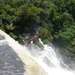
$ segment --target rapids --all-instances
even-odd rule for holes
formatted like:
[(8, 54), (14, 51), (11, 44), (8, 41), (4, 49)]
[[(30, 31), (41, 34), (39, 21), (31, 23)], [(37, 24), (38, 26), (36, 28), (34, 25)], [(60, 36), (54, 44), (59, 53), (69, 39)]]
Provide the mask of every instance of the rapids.
[[(35, 45), (35, 44), (33, 44), (33, 42), (29, 46), (23, 46), (19, 44), (18, 42), (11, 38), (9, 35), (6, 34), (6, 33), (0, 30), (0, 75), (75, 75), (75, 71), (74, 70), (68, 69), (68, 65), (65, 64), (64, 62), (63, 65), (65, 65), (65, 67), (63, 67), (61, 66), (61, 60), (59, 59), (60, 57), (57, 56), (55, 50), (52, 47), (50, 47), (51, 46), (45, 45), (42, 43), (42, 41), (39, 39), (39, 41), (42, 43), (43, 46), (44, 46), (44, 49), (43, 50), (41, 50), (42, 49)], [(67, 68), (64, 68), (67, 67)]]

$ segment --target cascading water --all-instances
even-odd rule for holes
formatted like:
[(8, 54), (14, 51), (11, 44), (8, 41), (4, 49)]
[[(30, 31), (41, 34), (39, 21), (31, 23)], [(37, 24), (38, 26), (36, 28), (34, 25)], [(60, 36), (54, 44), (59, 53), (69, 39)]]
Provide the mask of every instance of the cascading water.
[[(71, 70), (69, 70), (65, 68), (64, 69), (61, 65), (61, 63), (56, 54), (54, 50), (55, 49), (51, 49), (53, 48), (47, 45), (44, 45), (40, 39), (39, 40), (42, 44), (44, 47), (44, 49), (43, 50), (39, 48), (39, 47), (32, 43), (31, 44), (29, 47), (23, 46), (22, 46), (15, 41), (3, 32), (1, 30), (0, 34), (6, 37), (7, 38), (2, 38), (1, 36), (0, 43), (0, 75), (71, 75), (75, 75), (75, 72)], [(47, 73), (48, 74), (45, 74), (45, 72), (41, 70), (39, 66), (38, 68), (37, 62)], [(24, 74), (23, 72), (25, 72), (24, 70), (25, 67), (26, 71), (27, 71), (29, 72)], [(28, 65), (24, 67), (24, 63), (25, 61), (25, 65)], [(35, 59), (35, 62), (30, 61), (32, 60), (34, 61)], [(41, 71), (40, 72), (40, 73), (37, 72)], [(31, 73), (32, 72), (34, 73)]]
[[(74, 72), (74, 71), (67, 69), (69, 68), (68, 65), (67, 65), (61, 60), (59, 60), (53, 48), (48, 45), (44, 45), (42, 41), (41, 40), (40, 38), (39, 41), (44, 47), (44, 49), (42, 50), (34, 44), (32, 42), (30, 48), (29, 47), (29, 52), (30, 52), (32, 57), (43, 67), (48, 74), (49, 75), (75, 75)], [(61, 66), (61, 62), (62, 64), (67, 68), (64, 68)]]

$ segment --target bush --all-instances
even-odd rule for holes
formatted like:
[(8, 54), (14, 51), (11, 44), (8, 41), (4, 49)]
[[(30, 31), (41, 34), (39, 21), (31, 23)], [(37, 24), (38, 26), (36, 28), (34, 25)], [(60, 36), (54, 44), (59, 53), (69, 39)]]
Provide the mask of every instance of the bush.
[(40, 37), (44, 39), (46, 39), (48, 34), (48, 30), (44, 28), (41, 28), (40, 33)]
[(37, 41), (35, 44), (42, 49), (45, 47), (41, 44), (41, 43)]
[(12, 38), (17, 39), (18, 38), (17, 35), (13, 34), (15, 33), (10, 32), (9, 34)]

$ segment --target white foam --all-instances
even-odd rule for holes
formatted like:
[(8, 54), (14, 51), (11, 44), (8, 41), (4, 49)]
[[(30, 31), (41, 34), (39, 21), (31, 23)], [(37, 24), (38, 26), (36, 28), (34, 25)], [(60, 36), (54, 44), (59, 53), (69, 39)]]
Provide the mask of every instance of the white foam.
[[(30, 51), (29, 53), (29, 51), (26, 47), (21, 45), (13, 39), (8, 35), (2, 31), (0, 29), (0, 35), (5, 37), (5, 39), (4, 40), (0, 40), (0, 43), (4, 43), (6, 42), (9, 46), (13, 48), (14, 51), (20, 53), (28, 55), (30, 55), (30, 52), (33, 56), (30, 57), (34, 58), (39, 64), (39, 65), (43, 67), (44, 69), (48, 74), (49, 75), (75, 75), (73, 71), (72, 70), (68, 70), (64, 68), (62, 68), (62, 65), (61, 67), (60, 62), (56, 55), (55, 51), (50, 47), (51, 46), (46, 45), (45, 46), (42, 42), (41, 40), (39, 41), (43, 44), (42, 45), (44, 45), (44, 46), (44, 50), (38, 50), (38, 48), (34, 48), (33, 44), (32, 47)], [(48, 64), (49, 62), (53, 64), (53, 66), (52, 68), (50, 63), (50, 65)], [(0, 44), (2, 45), (4, 44)], [(45, 62), (44, 60), (45, 58)]]

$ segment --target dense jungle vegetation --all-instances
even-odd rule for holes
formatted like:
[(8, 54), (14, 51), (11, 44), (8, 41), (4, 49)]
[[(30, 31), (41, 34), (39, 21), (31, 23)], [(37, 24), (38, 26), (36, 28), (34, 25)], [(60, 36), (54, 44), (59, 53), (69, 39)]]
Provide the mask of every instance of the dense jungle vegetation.
[(52, 42), (55, 46), (59, 46), (60, 50), (61, 48), (61, 53), (65, 53), (68, 57), (70, 54), (70, 57), (74, 57), (75, 55), (74, 56), (75, 50), (75, 0), (0, 0), (0, 29), (4, 31), (10, 35), (15, 39), (22, 39), (24, 38), (23, 35), (24, 32), (29, 33), (33, 33), (34, 31), (34, 27), (38, 25), (42, 27), (41, 28), (39, 36), (40, 38), (41, 36), (42, 40), (48, 41)]

